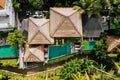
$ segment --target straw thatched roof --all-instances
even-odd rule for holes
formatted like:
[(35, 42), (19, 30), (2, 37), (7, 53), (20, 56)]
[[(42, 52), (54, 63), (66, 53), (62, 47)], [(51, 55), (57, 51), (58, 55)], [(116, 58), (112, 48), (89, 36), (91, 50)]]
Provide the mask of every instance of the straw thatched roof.
[(0, 9), (4, 9), (5, 7), (5, 0), (0, 0)]
[(25, 48), (24, 61), (25, 62), (43, 62), (44, 60), (44, 46), (42, 45), (30, 47), (29, 46), (28, 44)]
[(80, 11), (74, 10), (71, 8), (50, 8), (50, 35), (53, 37), (81, 37), (82, 35), (82, 25), (81, 16), (79, 12)]
[(88, 19), (87, 23), (83, 26), (85, 37), (99, 37), (101, 33), (102, 31), (103, 33), (103, 30), (98, 18), (94, 17), (90, 17), (92, 18)]
[(47, 19), (43, 19), (29, 18), (29, 22), (28, 35), (28, 43), (31, 44), (53, 44), (54, 43), (54, 39), (50, 37), (49, 33), (50, 35), (49, 30), (49, 20)]
[(107, 36), (108, 49), (106, 50), (109, 52), (113, 50), (115, 48), (120, 45), (120, 36)]

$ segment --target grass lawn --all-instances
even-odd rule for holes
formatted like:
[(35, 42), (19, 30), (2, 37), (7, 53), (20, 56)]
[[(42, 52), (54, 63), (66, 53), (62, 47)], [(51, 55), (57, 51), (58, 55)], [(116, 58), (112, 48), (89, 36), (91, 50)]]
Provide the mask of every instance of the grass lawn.
[(9, 80), (64, 80), (60, 78), (60, 69), (59, 68), (54, 70), (48, 71), (44, 71), (36, 74), (25, 76), (19, 75), (17, 74), (13, 75), (9, 75)]
[(1, 59), (0, 62), (1, 66), (6, 67), (10, 66), (13, 67), (17, 67), (17, 63), (18, 59)]

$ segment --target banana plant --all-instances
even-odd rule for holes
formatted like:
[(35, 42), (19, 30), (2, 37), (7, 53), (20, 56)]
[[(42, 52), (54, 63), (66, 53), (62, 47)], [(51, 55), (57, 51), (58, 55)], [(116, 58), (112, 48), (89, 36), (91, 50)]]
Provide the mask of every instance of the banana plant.
[(96, 80), (95, 76), (93, 75), (89, 76), (87, 72), (84, 73), (86, 74), (80, 74), (82, 73), (78, 72), (75, 74), (71, 74), (73, 80)]
[(68, 63), (64, 64), (64, 66), (60, 71), (60, 75), (63, 79), (64, 77), (64, 80), (70, 80), (71, 78), (71, 74), (73, 74), (81, 71), (81, 67), (80, 66), (82, 65), (82, 61), (78, 59), (71, 61)]
[(84, 76), (79, 72), (75, 73), (77, 74), (71, 74), (71, 75), (73, 79), (74, 80), (81, 80), (79, 79), (84, 80), (86, 79), (85, 76)]
[(81, 66), (83, 72), (86, 72), (90, 74), (92, 71), (93, 73), (93, 66), (94, 66), (92, 61), (87, 57), (84, 59), (83, 60), (83, 64)]
[(120, 68), (119, 63), (115, 62), (114, 63), (117, 69), (117, 71), (120, 75)]

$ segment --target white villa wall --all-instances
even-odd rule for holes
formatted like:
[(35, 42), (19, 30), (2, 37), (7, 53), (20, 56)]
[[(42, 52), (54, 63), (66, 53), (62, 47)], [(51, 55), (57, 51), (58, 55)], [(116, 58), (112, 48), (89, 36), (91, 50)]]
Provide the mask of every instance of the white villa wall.
[(14, 27), (15, 25), (15, 14), (12, 4), (12, 0), (6, 0), (5, 4), (5, 8), (1, 10), (0, 11), (0, 28), (9, 28), (8, 23), (10, 23), (10, 25)]

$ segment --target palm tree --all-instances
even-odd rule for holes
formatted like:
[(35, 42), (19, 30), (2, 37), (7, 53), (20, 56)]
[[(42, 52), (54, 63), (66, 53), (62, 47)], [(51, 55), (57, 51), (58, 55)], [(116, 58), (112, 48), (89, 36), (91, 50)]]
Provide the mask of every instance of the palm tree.
[(80, 13), (87, 15), (89, 17), (93, 16), (93, 15), (97, 16), (101, 16), (100, 15), (99, 11), (103, 8), (102, 7), (100, 3), (100, 0), (78, 0), (80, 1), (76, 1), (72, 4), (76, 5), (74, 7), (74, 9), (76, 9), (80, 11)]

